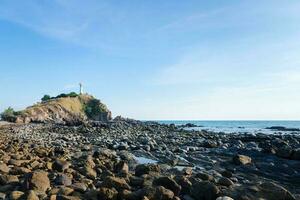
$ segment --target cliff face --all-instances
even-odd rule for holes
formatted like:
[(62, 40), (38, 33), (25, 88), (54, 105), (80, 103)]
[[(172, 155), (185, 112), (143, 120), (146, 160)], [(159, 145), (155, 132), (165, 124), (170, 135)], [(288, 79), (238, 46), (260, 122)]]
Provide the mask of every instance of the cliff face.
[(111, 111), (102, 103), (100, 101), (89, 95), (82, 95), (75, 97), (66, 97), (54, 99), (37, 104), (27, 108), (21, 112), (16, 118), (16, 123), (28, 123), (32, 122), (39, 123), (52, 123), (72, 125), (81, 124), (88, 120), (107, 121), (111, 120), (112, 116)]

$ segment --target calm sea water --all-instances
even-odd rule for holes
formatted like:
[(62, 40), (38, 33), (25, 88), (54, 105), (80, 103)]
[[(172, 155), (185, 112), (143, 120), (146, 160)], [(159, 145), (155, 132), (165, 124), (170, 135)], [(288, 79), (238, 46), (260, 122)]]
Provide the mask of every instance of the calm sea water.
[(166, 124), (185, 125), (183, 124), (191, 123), (202, 127), (197, 127), (192, 129), (199, 130), (207, 130), (219, 132), (232, 133), (240, 132), (241, 133), (247, 132), (254, 133), (260, 133), (258, 132), (266, 133), (270, 133), (279, 132), (271, 130), (265, 128), (275, 126), (283, 126), (287, 128), (299, 128), (300, 130), (300, 121), (158, 121), (159, 123)]

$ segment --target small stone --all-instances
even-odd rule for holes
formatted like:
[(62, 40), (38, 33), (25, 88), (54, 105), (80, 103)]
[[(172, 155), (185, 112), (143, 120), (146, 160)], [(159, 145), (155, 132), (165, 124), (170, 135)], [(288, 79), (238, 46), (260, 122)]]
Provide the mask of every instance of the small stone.
[(124, 174), (128, 174), (129, 170), (128, 164), (126, 162), (122, 161), (118, 162), (118, 163), (115, 167), (115, 171), (118, 173)]
[(222, 170), (221, 174), (223, 177), (230, 178), (232, 177), (232, 172), (231, 172), (227, 170), (223, 171)]
[(215, 200), (235, 200), (230, 197), (224, 196), (222, 196), (224, 197), (219, 197)]
[(280, 148), (276, 151), (276, 155), (279, 157), (287, 159), (290, 159), (292, 156), (293, 151), (291, 147), (287, 146), (283, 146), (285, 147)]
[(93, 168), (88, 165), (86, 165), (83, 170), (83, 173), (87, 178), (94, 179), (92, 180), (96, 179), (97, 175), (97, 173)]
[(72, 184), (72, 188), (77, 191), (81, 192), (85, 192), (87, 189), (87, 188), (86, 184), (79, 182)]
[(9, 165), (20, 166), (24, 163), (27, 162), (29, 162), (24, 160), (19, 160), (11, 159), (10, 161), (9, 159), (9, 163), (8, 161)]
[(98, 193), (99, 200), (116, 200), (118, 196), (118, 193), (116, 189), (115, 188), (111, 188), (101, 187), (99, 190), (99, 195)]
[(5, 200), (6, 198), (6, 194), (1, 192), (0, 193), (0, 200)]
[(56, 177), (55, 182), (58, 186), (59, 185), (70, 186), (72, 183), (72, 178), (71, 178), (65, 174), (60, 174)]
[(218, 182), (218, 184), (229, 187), (230, 186), (235, 184), (230, 180), (230, 179), (225, 177), (221, 177)]
[(14, 175), (0, 175), (0, 184), (5, 184), (3, 185), (13, 183), (18, 183), (19, 181), (18, 177)]
[(130, 178), (130, 185), (135, 186), (142, 186), (144, 183), (144, 178), (140, 177), (132, 176)]
[(182, 170), (182, 171), (184, 175), (188, 175), (188, 176), (192, 175), (193, 171), (193, 168), (189, 167), (187, 167)]
[(239, 165), (243, 165), (250, 164), (252, 160), (250, 157), (243, 155), (237, 155), (233, 157), (233, 160), (234, 164)]
[(63, 172), (71, 166), (71, 164), (67, 161), (58, 159), (56, 160), (55, 161), (52, 166), (52, 169), (57, 171), (59, 172)]
[(293, 151), (293, 153), (291, 159), (296, 160), (300, 160), (300, 148), (296, 149)]
[(67, 196), (74, 192), (74, 189), (69, 187), (63, 187), (65, 186), (61, 187), (60, 188), (57, 193), (63, 195), (67, 195)]
[(10, 198), (12, 200), (18, 200), (22, 198), (24, 194), (24, 192), (20, 191), (13, 191), (12, 193), (11, 191)]
[(204, 173), (200, 173), (196, 174), (196, 177), (202, 179), (204, 181), (210, 181), (214, 180), (214, 177), (211, 175)]
[(26, 174), (31, 172), (31, 170), (27, 168), (23, 167), (15, 167), (10, 170), (10, 174), (17, 175), (21, 175)]
[(177, 176), (175, 180), (176, 180), (177, 183), (181, 186), (181, 190), (180, 194), (190, 194), (190, 192), (192, 184), (186, 176)]

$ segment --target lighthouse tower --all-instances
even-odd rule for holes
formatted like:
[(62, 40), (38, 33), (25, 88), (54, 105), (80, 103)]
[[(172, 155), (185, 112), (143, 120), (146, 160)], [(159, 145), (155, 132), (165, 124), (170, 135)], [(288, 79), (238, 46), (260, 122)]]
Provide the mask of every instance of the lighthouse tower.
[(81, 96), (83, 93), (83, 87), (82, 83), (79, 83), (80, 88), (79, 93)]

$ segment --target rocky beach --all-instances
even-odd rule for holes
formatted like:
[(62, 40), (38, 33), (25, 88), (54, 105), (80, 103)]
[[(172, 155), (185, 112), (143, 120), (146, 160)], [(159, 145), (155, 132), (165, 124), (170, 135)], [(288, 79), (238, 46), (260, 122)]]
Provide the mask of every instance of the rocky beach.
[(195, 200), (254, 200), (258, 199), (273, 200), (293, 200), (300, 199), (300, 135), (292, 132), (288, 134), (262, 134), (244, 133), (228, 134), (205, 131), (198, 131), (186, 130), (184, 126), (164, 125), (153, 122), (144, 122), (117, 117), (113, 120), (105, 122), (90, 122), (76, 126), (48, 123), (31, 123), (25, 124), (1, 123), (0, 128), (0, 199), (68, 199), (115, 200), (119, 199), (138, 200), (166, 200), (170, 199)]
[(185, 0), (144, 1), (77, 0), (0, 0), (0, 89), (0, 200), (300, 200), (300, 0), (289, 1), (259, 0), (240, 1), (234, 0), (213, 1)]

